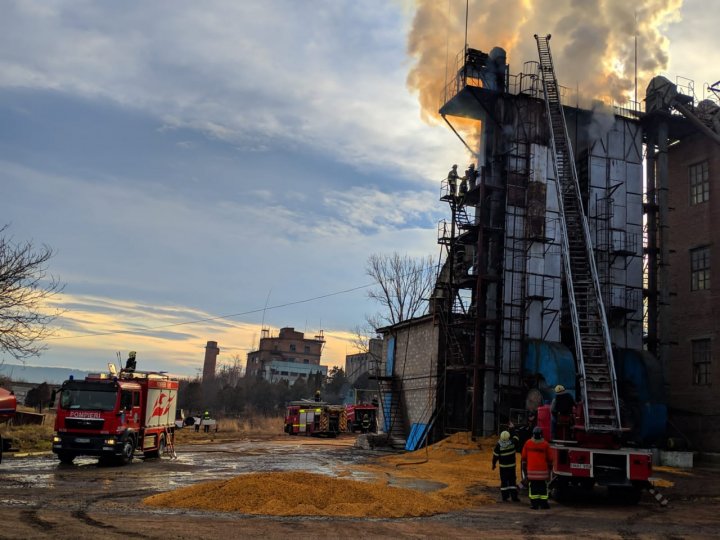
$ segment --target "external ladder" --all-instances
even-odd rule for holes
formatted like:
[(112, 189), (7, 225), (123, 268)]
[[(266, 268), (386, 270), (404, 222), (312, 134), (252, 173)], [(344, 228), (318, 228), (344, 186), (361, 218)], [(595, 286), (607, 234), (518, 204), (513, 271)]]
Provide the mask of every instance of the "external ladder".
[(541, 37), (535, 35), (538, 50), (552, 149), (561, 227), (563, 262), (573, 329), (580, 387), (584, 411), (585, 430), (589, 432), (616, 432), (621, 430), (618, 392), (608, 324), (605, 312), (588, 223), (583, 208), (573, 151), (570, 142), (549, 44), (550, 36)]

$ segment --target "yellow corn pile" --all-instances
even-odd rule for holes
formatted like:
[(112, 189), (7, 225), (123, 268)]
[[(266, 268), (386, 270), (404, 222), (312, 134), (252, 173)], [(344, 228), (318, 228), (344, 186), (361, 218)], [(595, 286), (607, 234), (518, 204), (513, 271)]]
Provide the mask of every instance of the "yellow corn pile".
[[(492, 450), (496, 441), (493, 437), (473, 442), (466, 433), (454, 435), (427, 448), (411, 453), (384, 457), (371, 464), (352, 466), (338, 472), (339, 478), (302, 472), (278, 472), (245, 474), (229, 480), (202, 483), (149, 497), (144, 500), (145, 504), (158, 507), (183, 508), (282, 516), (328, 516), (394, 518), (423, 516), (492, 503), (496, 497), (493, 491), (490, 496), (477, 493), (487, 487), (499, 487), (498, 471), (491, 471)], [(390, 482), (413, 484), (413, 480), (436, 482), (440, 489), (429, 492), (389, 486)], [(347, 479), (351, 474), (361, 472), (375, 479), (369, 482)]]

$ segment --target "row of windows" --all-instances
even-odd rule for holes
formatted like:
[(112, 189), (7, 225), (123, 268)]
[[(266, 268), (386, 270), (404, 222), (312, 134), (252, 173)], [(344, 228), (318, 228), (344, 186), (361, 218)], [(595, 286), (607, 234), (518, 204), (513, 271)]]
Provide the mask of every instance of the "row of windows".
[[(284, 358), (286, 359), (275, 358), (278, 360), (290, 362), (296, 362), (296, 358)], [(258, 364), (260, 361), (259, 357), (254, 357), (252, 358), (251, 358), (250, 362), (254, 364)], [(309, 359), (303, 359), (302, 362), (304, 364), (308, 364), (310, 363)]]
[[(296, 344), (290, 344), (289, 347), (289, 351), (292, 352), (297, 352), (297, 348)], [(311, 352), (310, 347), (311, 346), (305, 345), (304, 348), (304, 353), (309, 353)], [(276, 344), (272, 346), (274, 351), (278, 351), (280, 346)]]
[[(301, 378), (305, 378), (307, 374), (294, 372), (280, 371), (279, 374), (282, 376), (293, 376)], [(271, 374), (276, 375), (278, 374), (278, 370), (272, 369), (271, 370)]]

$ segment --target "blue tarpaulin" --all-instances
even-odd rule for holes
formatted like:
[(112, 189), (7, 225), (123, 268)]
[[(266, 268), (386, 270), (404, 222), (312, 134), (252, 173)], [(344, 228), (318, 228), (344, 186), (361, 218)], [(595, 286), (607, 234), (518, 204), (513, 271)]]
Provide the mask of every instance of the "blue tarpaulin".
[(413, 423), (411, 427), (410, 433), (407, 439), (405, 449), (407, 451), (414, 451), (421, 447), (423, 443), (424, 443), (430, 428), (432, 426), (432, 422), (427, 424), (423, 423)]

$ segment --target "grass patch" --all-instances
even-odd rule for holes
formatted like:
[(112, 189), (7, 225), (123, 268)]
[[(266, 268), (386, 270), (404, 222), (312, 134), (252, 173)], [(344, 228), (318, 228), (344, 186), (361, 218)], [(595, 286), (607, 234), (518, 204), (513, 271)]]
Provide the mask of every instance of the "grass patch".
[[(50, 451), (52, 447), (52, 439), (54, 432), (55, 412), (46, 412), (43, 425), (23, 425), (19, 426), (7, 425), (2, 428), (2, 436), (13, 440), (13, 447), (17, 449), (21, 452), (27, 452)], [(33, 409), (19, 407), (18, 410), (25, 410), (29, 412), (34, 412)]]

